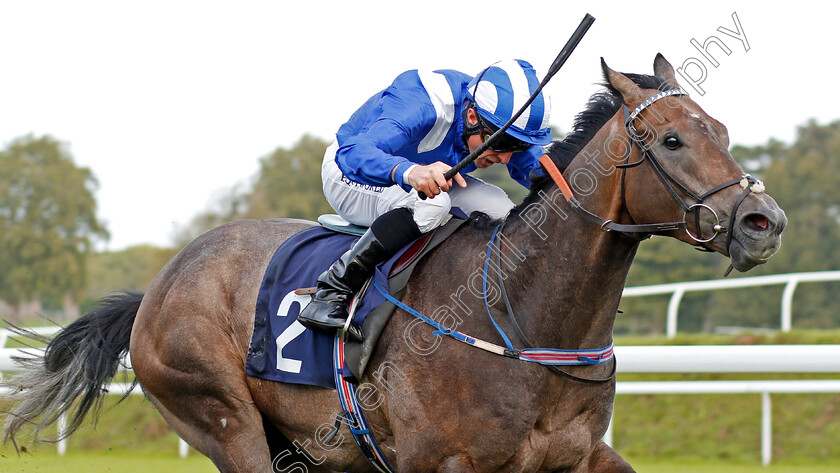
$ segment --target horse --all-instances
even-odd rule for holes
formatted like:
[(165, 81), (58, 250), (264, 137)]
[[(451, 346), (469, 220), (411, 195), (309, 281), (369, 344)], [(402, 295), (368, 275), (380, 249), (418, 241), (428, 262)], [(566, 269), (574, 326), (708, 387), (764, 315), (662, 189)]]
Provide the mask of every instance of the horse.
[[(609, 346), (625, 279), (641, 240), (661, 234), (728, 257), (733, 268), (743, 272), (767, 261), (779, 248), (787, 217), (758, 180), (746, 175), (730, 154), (727, 129), (680, 90), (671, 64), (657, 54), (652, 75), (616, 73), (602, 61), (605, 88), (595, 94), (576, 119), (573, 132), (548, 146), (547, 174), (534, 176), (529, 195), (500, 222), (476, 214), (416, 266), (401, 301), (423, 314), (447, 313), (449, 326), (478, 339), (500, 342), (500, 336), (489, 320), (488, 312), (515, 345), (583, 349)], [(145, 293), (121, 293), (105, 299), (99, 308), (68, 325), (50, 342), (42, 358), (29, 361), (25, 371), (8, 381), (18, 402), (8, 414), (4, 428), (7, 441), (33, 423), (35, 436), (80, 398), (67, 431), (69, 435), (101, 400), (103, 389), (127, 351), (143, 393), (183, 440), (211, 459), (220, 472), (314, 471), (376, 472), (350, 440), (346, 425), (334, 425), (339, 407), (334, 390), (256, 379), (245, 374), (256, 296), (267, 263), (284, 239), (315, 224), (304, 220), (277, 219), (228, 223), (193, 240), (162, 269)], [(366, 388), (365, 415), (388, 463), (400, 472), (633, 472), (633, 468), (601, 440), (611, 418), (615, 392), (615, 361), (589, 366), (547, 367), (483, 351), (443, 336), (397, 309), (384, 330), (361, 381)], [(498, 277), (493, 283), (496, 297), (477, 297), (472, 289), (493, 248)], [(558, 167), (567, 184), (551, 178)]]

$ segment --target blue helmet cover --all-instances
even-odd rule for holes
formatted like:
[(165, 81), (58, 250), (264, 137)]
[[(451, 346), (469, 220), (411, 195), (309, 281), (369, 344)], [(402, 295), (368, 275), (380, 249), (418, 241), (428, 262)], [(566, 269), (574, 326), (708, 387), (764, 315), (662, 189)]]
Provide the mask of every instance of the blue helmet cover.
[[(539, 80), (531, 64), (523, 60), (502, 60), (490, 66), (476, 76), (468, 85), (468, 95), (475, 105), (480, 116), (498, 128), (504, 126), (529, 98), (539, 85)], [(550, 101), (541, 91), (523, 113), (508, 129), (506, 133), (522, 141), (535, 145), (548, 145), (552, 139), (549, 125), (550, 113)]]

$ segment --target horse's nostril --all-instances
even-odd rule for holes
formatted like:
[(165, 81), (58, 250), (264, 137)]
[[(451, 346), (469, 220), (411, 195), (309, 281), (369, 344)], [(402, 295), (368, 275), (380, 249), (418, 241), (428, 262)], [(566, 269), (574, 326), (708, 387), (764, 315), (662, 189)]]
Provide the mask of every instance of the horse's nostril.
[(758, 231), (762, 231), (767, 230), (770, 224), (768, 219), (766, 216), (759, 214), (751, 214), (744, 219), (748, 227), (754, 230)]

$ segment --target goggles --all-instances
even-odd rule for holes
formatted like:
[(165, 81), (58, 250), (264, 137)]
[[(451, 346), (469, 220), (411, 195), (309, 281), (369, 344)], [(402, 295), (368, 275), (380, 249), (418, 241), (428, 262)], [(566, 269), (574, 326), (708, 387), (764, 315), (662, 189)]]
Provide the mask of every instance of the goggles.
[[(527, 150), (533, 146), (505, 133), (496, 138), (490, 148), (493, 152), (522, 152)], [(489, 138), (499, 129), (485, 120), (477, 113), (480, 128), (479, 132), (483, 143), (487, 142)]]

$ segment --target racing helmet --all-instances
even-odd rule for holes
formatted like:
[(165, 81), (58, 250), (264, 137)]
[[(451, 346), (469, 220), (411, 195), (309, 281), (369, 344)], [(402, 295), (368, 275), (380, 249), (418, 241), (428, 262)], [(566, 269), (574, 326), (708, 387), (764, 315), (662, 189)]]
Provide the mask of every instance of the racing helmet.
[[(496, 129), (501, 128), (520, 108), (537, 88), (540, 82), (532, 65), (525, 60), (502, 60), (486, 68), (469, 82), (467, 94), (481, 120), (486, 122)], [(550, 115), (550, 99), (540, 91), (534, 100), (511, 126), (506, 130), (506, 134), (531, 145), (548, 145), (552, 139), (549, 123)]]

